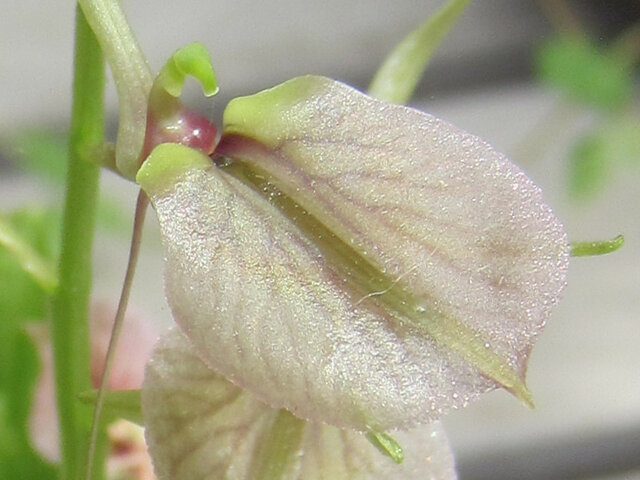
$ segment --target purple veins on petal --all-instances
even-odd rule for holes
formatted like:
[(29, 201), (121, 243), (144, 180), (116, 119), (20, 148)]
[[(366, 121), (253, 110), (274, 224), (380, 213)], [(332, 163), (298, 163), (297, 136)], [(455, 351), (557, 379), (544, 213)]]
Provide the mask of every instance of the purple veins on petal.
[[(170, 152), (160, 145), (141, 169), (138, 180), (153, 202), (161, 225), (166, 259), (166, 291), (175, 319), (205, 363), (273, 408), (285, 408), (302, 418), (360, 430), (397, 428), (430, 421), (452, 408), (462, 406), (481, 393), (501, 385), (526, 402), (532, 401), (524, 383), (528, 353), (565, 284), (568, 247), (563, 228), (543, 200), (539, 189), (513, 164), (479, 139), (423, 112), (374, 100), (345, 85), (322, 77), (300, 77), (258, 94), (233, 100), (225, 111), (222, 140), (214, 153), (227, 157), (217, 165), (196, 152), (181, 147)], [(166, 167), (176, 155), (189, 158), (174, 169)]]

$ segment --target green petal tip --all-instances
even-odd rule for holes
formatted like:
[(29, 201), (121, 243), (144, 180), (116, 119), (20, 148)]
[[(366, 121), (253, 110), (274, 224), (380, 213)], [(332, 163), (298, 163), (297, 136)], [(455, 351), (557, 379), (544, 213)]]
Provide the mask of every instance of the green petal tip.
[(269, 89), (247, 96), (237, 97), (230, 101), (224, 112), (223, 119), (223, 134), (235, 134), (254, 138), (268, 148), (276, 148), (289, 132), (297, 129), (303, 119), (291, 114), (295, 105), (304, 102), (319, 92), (330, 88), (333, 81), (325, 77), (310, 75), (297, 77)]

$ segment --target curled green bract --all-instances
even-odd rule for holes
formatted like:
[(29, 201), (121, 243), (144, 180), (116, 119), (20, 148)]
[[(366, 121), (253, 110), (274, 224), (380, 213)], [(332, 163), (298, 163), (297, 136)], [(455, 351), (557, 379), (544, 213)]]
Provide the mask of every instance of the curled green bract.
[(119, 110), (119, 122), (115, 153), (115, 160), (100, 158), (101, 163), (115, 165), (115, 169), (126, 178), (134, 179), (141, 163), (156, 145), (167, 142), (180, 143), (210, 153), (215, 143), (217, 132), (207, 119), (183, 107), (178, 99), (187, 75), (191, 75), (199, 81), (206, 96), (211, 96), (218, 92), (217, 82), (206, 50), (201, 44), (195, 43), (180, 49), (171, 57), (154, 81), (151, 71), (123, 12), (119, 1), (103, 0), (79, 0), (79, 4), (99, 42), (112, 73), (118, 94)]
[(204, 363), (275, 410), (285, 408), (301, 419), (368, 432), (381, 432), (428, 422), (494, 388), (504, 387), (529, 405), (533, 401), (524, 381), (529, 352), (565, 285), (569, 248), (564, 229), (542, 198), (541, 192), (517, 167), (483, 141), (423, 112), (373, 99), (345, 85), (321, 76), (299, 77), (256, 95), (234, 99), (225, 110), (222, 138), (211, 158), (183, 146), (158, 145), (141, 168), (137, 178), (158, 213), (165, 254), (165, 288), (174, 317)]
[(150, 93), (144, 145), (140, 156), (143, 161), (154, 147), (162, 143), (172, 143), (187, 146), (201, 151), (206, 154), (210, 154), (213, 150), (217, 139), (217, 131), (214, 125), (205, 117), (184, 107), (179, 98), (187, 76), (191, 75), (199, 81), (206, 96), (211, 96), (217, 94), (218, 88), (214, 72), (206, 48), (198, 43), (194, 43), (178, 50), (168, 61), (155, 79)]

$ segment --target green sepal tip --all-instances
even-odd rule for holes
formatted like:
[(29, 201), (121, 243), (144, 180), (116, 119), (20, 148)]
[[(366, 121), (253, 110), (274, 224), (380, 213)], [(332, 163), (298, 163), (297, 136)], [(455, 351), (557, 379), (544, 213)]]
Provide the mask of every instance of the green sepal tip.
[(392, 459), (397, 464), (401, 464), (404, 459), (404, 453), (400, 444), (392, 437), (388, 434), (384, 432), (369, 431), (365, 435), (368, 441), (382, 453)]
[[(111, 390), (105, 392), (104, 405), (105, 419), (109, 422), (118, 419), (124, 419), (130, 421), (139, 425), (143, 425), (143, 418), (141, 406), (141, 394), (139, 389), (132, 389), (130, 390)], [(78, 399), (84, 404), (93, 406), (97, 400), (98, 394), (98, 390), (90, 390), (78, 393)]]
[(208, 97), (216, 94), (219, 90), (215, 74), (210, 59), (209, 54), (205, 47), (201, 44), (196, 42), (179, 49), (172, 55), (160, 72), (154, 83), (154, 90), (158, 87), (177, 99), (181, 94), (187, 75), (194, 77), (201, 85), (204, 95)]
[(583, 242), (571, 242), (571, 248), (570, 255), (573, 257), (593, 256), (611, 253), (622, 247), (624, 243), (624, 235), (618, 235), (612, 239), (603, 241)]
[(174, 186), (178, 177), (188, 170), (193, 169), (204, 169), (209, 168), (212, 164), (210, 159), (200, 151), (182, 145), (171, 143), (165, 143), (157, 146), (151, 153), (140, 168), (136, 176), (136, 181), (144, 191), (148, 194), (170, 191)]

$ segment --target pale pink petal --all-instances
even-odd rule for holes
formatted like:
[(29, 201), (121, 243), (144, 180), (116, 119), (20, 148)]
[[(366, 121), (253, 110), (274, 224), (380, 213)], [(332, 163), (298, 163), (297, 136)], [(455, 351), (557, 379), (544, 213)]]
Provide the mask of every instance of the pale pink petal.
[[(108, 385), (108, 389), (119, 390), (140, 388), (144, 377), (144, 367), (150, 355), (158, 335), (156, 329), (150, 320), (131, 306), (127, 311), (114, 357), (114, 362)], [(101, 301), (94, 301), (91, 305), (90, 315), (92, 367), (92, 382), (97, 388), (104, 368), (104, 362), (116, 311), (116, 303)]]
[[(269, 437), (270, 428), (279, 412), (262, 403), (249, 393), (238, 388), (210, 370), (194, 352), (186, 339), (177, 329), (161, 339), (148, 366), (142, 394), (143, 410), (147, 426), (146, 434), (159, 480), (187, 479), (192, 480), (255, 480), (256, 463), (264, 446), (281, 439)], [(393, 436), (404, 447), (405, 459), (400, 466), (379, 452), (360, 433), (340, 430), (330, 426), (310, 423), (305, 425), (300, 441), (293, 446), (283, 475), (277, 480), (371, 480), (375, 479), (394, 480), (428, 479), (451, 480), (456, 478), (452, 456), (441, 428), (437, 423), (407, 432), (393, 432)]]
[(399, 279), (433, 308), (468, 325), (523, 375), (530, 350), (565, 285), (569, 250), (565, 230), (543, 199), (541, 191), (520, 169), (484, 141), (424, 112), (374, 99), (342, 83), (319, 76), (299, 77), (252, 96), (235, 98), (225, 110), (222, 145), (217, 149), (264, 173), (272, 183), (388, 276)]
[[(302, 77), (250, 98), (234, 100), (227, 109), (241, 114), (227, 116), (222, 152), (234, 157), (232, 164), (212, 165), (207, 158), (182, 146), (160, 145), (141, 168), (137, 178), (156, 208), (164, 240), (166, 293), (175, 318), (205, 363), (274, 408), (284, 408), (305, 419), (364, 430), (399, 428), (427, 422), (501, 384), (528, 402), (531, 398), (522, 381), (530, 348), (564, 285), (568, 252), (565, 233), (534, 185), (517, 168), (483, 142), (421, 112), (375, 101), (342, 84), (318, 77)], [(367, 290), (370, 276), (392, 279), (383, 290)]]
[(152, 480), (155, 478), (150, 457), (147, 450), (147, 446), (144, 437), (144, 429), (138, 425), (124, 420), (118, 420), (109, 426), (107, 430), (110, 446), (110, 451), (107, 461), (107, 478), (110, 480)]

